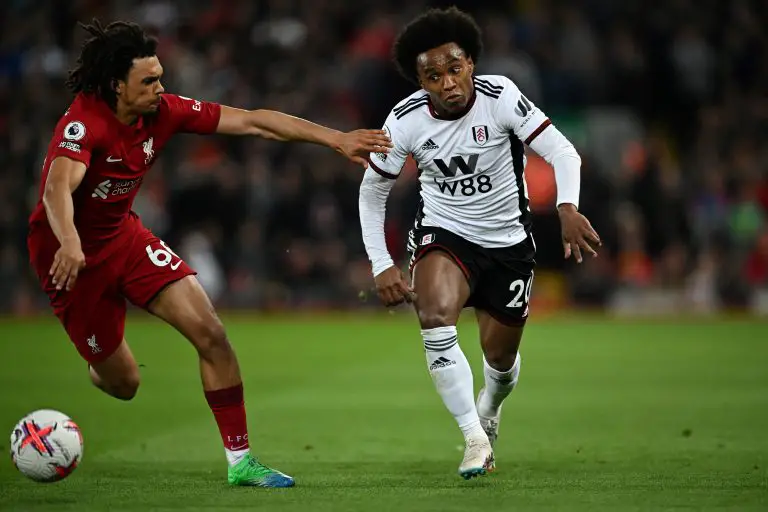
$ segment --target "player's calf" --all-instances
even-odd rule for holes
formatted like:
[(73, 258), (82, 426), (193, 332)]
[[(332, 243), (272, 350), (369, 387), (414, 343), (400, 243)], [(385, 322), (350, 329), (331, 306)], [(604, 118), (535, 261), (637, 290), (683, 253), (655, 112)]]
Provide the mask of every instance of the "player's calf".
[(417, 300), (417, 312), (422, 328), (421, 332), (425, 350), (427, 366), (436, 388), (446, 407), (454, 417), (465, 438), (478, 437), (484, 439), (485, 435), (480, 426), (473, 398), (473, 380), (470, 366), (458, 342), (458, 335), (456, 326), (457, 312), (461, 309), (454, 303), (439, 299), (441, 294), (426, 293)]
[(247, 426), (243, 387), (236, 355), (228, 340), (224, 327), (205, 292), (197, 279), (190, 275), (168, 285), (149, 305), (150, 312), (172, 325), (192, 343), (198, 353), (205, 397), (215, 419), (223, 443), (228, 464), (228, 479), (230, 484), (266, 487), (289, 487), (294, 484), (293, 479), (262, 464), (251, 455)]
[(481, 425), (492, 445), (495, 445), (498, 436), (502, 405), (505, 399), (517, 385), (521, 364), (520, 355), (516, 354), (513, 365), (507, 371), (500, 371), (492, 366), (487, 359), (484, 359), (484, 375), (485, 385), (479, 392), (476, 405)]
[(502, 405), (507, 397), (515, 388), (518, 381), (521, 364), (521, 359), (518, 351), (524, 328), (524, 319), (520, 320), (507, 319), (503, 322), (489, 312), (477, 309), (476, 313), (480, 329), (481, 343), (484, 354), (483, 368), (484, 380), (484, 386), (478, 395), (476, 406), (482, 427), (490, 441), (494, 446), (498, 436)]

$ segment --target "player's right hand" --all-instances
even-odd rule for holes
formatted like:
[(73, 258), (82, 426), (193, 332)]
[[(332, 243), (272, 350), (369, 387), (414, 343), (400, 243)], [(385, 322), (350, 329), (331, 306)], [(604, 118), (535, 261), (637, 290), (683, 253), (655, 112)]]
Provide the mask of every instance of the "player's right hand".
[(341, 134), (336, 146), (337, 151), (344, 155), (350, 160), (360, 165), (365, 168), (368, 166), (368, 158), (371, 152), (380, 153), (388, 153), (393, 146), (393, 144), (386, 131), (379, 129), (375, 130), (365, 129), (359, 129), (353, 131)]
[(404, 302), (411, 303), (415, 301), (416, 297), (412, 287), (406, 280), (402, 272), (396, 266), (392, 266), (379, 274), (374, 278), (378, 295), (384, 304), (389, 307), (398, 305)]
[(49, 275), (53, 276), (52, 281), (58, 291), (64, 289), (70, 291), (73, 287), (80, 271), (85, 267), (86, 263), (84, 254), (79, 240), (64, 241), (55, 254), (53, 263), (49, 272)]

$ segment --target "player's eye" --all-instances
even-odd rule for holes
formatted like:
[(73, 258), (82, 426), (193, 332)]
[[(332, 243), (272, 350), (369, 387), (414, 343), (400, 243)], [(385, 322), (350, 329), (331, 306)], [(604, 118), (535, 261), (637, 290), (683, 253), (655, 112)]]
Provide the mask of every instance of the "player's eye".
[(439, 78), (439, 76), (437, 74), (433, 74), (429, 76), (429, 80), (435, 82), (433, 81), (437, 81)]
[(456, 66), (451, 69), (451, 70), (453, 73), (454, 74), (458, 74), (460, 73), (462, 68), (460, 66)]

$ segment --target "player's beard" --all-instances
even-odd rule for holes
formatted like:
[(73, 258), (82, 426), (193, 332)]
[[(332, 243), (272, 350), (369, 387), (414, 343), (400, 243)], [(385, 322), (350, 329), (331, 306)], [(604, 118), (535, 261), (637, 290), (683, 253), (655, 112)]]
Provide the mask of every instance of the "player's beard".
[(458, 98), (453, 101), (442, 100), (441, 106), (444, 111), (450, 114), (456, 114), (463, 111), (469, 103), (469, 101), (466, 97), (462, 96), (461, 98)]
[(456, 112), (460, 111), (464, 109), (468, 103), (467, 98), (463, 96), (450, 101), (444, 101), (444, 109), (445, 109), (451, 112)]

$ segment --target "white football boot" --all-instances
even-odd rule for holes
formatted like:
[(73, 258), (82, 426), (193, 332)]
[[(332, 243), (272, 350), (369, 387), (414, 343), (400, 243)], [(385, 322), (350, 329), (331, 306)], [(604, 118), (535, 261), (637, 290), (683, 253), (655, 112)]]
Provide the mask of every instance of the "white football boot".
[(479, 391), (476, 403), (476, 407), (481, 426), (486, 434), (492, 447), (494, 446), (497, 439), (500, 421), (501, 409), (500, 405), (496, 415), (492, 417), (483, 416), (480, 412), (480, 408), (479, 407), (481, 398), (486, 388), (483, 388)]
[(491, 444), (487, 439), (481, 438), (470, 438), (466, 440), (466, 444), (463, 461), (459, 467), (459, 473), (463, 478), (467, 480), (477, 476), (481, 476), (493, 471), (495, 468), (495, 461), (493, 451)]

